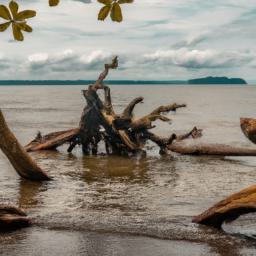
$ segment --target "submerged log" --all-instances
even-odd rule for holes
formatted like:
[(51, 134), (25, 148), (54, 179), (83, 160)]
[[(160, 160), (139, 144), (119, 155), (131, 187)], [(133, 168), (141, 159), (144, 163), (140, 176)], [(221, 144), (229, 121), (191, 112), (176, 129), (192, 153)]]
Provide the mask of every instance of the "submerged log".
[(16, 207), (3, 205), (0, 205), (0, 232), (9, 230), (13, 230), (29, 226), (31, 223), (30, 219), (27, 216), (25, 212), (20, 209)]
[(248, 118), (240, 118), (240, 125), (243, 132), (247, 138), (251, 141), (256, 144), (256, 119)]
[(221, 228), (222, 222), (228, 222), (232, 221), (236, 219), (241, 215), (246, 214), (252, 212), (256, 212), (256, 185), (253, 185), (239, 192), (234, 194), (223, 200), (219, 202), (201, 214), (193, 218), (193, 222), (202, 224), (210, 226), (217, 228)]
[(14, 168), (19, 175), (23, 178), (31, 180), (49, 180), (49, 177), (37, 164), (28, 154), (25, 150), (20, 144), (14, 135), (9, 128), (5, 120), (1, 110), (0, 111), (0, 148), (7, 157)]
[(168, 144), (168, 149), (173, 152), (186, 155), (206, 155), (227, 156), (256, 156), (256, 149), (252, 148), (240, 147), (235, 147), (222, 144), (208, 144), (190, 145), (180, 142), (175, 142), (169, 145)]

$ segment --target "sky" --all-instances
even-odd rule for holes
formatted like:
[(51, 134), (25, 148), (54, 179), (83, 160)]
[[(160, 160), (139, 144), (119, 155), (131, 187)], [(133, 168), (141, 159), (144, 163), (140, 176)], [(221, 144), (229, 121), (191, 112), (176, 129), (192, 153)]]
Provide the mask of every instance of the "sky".
[[(114, 23), (108, 19), (103, 22), (97, 20), (97, 15), (102, 5), (95, 0), (62, 0), (58, 7), (50, 8), (47, 0), (18, 0), (21, 9), (32, 9), (37, 11), (37, 16), (27, 22), (33, 27), (33, 33), (24, 33), (25, 39), (22, 43), (13, 40), (10, 28), (5, 32), (0, 34), (0, 80), (9, 79), (37, 79), (41, 80), (52, 79), (96, 79), (104, 64), (114, 55), (118, 55), (120, 62), (118, 70), (113, 71), (109, 74), (108, 79), (154, 80), (185, 80), (193, 78), (208, 76), (218, 76), (241, 77), (249, 81), (256, 80), (256, 0), (137, 0), (132, 4), (126, 4), (122, 5), (124, 19), (123, 23)], [(0, 0), (0, 4), (7, 4), (8, 0)], [(0, 23), (5, 20), (0, 19)]]

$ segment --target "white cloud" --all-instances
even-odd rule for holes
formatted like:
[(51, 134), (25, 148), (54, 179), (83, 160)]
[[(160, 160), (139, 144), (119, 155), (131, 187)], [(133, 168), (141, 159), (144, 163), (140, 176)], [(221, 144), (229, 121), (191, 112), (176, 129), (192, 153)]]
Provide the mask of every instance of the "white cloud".
[[(218, 0), (209, 1), (201, 0), (181, 0), (177, 1), (161, 0), (137, 0), (132, 4), (123, 5), (124, 22), (120, 24), (114, 23), (108, 19), (104, 22), (97, 21), (97, 14), (102, 5), (95, 0), (62, 0), (60, 5), (55, 8), (49, 8), (46, 0), (29, 0), (20, 2), (21, 9), (36, 9), (38, 13), (36, 18), (29, 20), (34, 30), (31, 34), (25, 33), (25, 41), (21, 43), (13, 43), (11, 31), (1, 33), (1, 46), (0, 51), (5, 53), (4, 57), (0, 59), (0, 74), (2, 79), (17, 78), (35, 79), (66, 78), (75, 79), (96, 77), (103, 64), (113, 54), (120, 55), (120, 68), (118, 72), (114, 72), (113, 77), (128, 79), (142, 79), (146, 77), (152, 79), (185, 79), (192, 76), (227, 74), (231, 76), (240, 76), (253, 79), (255, 75), (254, 69), (256, 46), (255, 23), (256, 17), (255, 0), (228, 0), (224, 1)], [(8, 0), (2, 0), (2, 4), (8, 4)]]

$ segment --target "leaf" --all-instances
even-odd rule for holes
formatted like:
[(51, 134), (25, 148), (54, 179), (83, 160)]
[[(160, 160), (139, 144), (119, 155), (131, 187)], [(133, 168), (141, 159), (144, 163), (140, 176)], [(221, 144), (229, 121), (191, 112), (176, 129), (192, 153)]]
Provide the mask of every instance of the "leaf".
[(135, 1), (133, 0), (119, 0), (118, 2), (119, 4), (132, 3)]
[(19, 41), (23, 41), (24, 39), (23, 35), (20, 28), (19, 27), (17, 23), (13, 22), (12, 25), (14, 39)]
[(113, 0), (97, 0), (98, 2), (103, 4), (106, 5), (111, 5), (112, 1)]
[(0, 32), (4, 32), (9, 26), (11, 23), (11, 21), (1, 24), (0, 25)]
[(15, 20), (21, 21), (22, 20), (34, 17), (35, 15), (36, 17), (36, 12), (32, 10), (24, 10), (26, 11), (22, 11), (18, 13)]
[(102, 7), (98, 15), (98, 20), (105, 20), (106, 18), (109, 14), (111, 9), (111, 5), (105, 5), (107, 6)]
[(115, 2), (113, 5), (113, 6), (111, 10), (111, 17), (112, 21), (121, 22), (123, 20), (121, 7), (120, 6), (119, 4)]
[(57, 6), (58, 5), (60, 1), (58, 0), (49, 0), (49, 6), (54, 7), (52, 6)]
[(11, 20), (12, 19), (9, 11), (6, 6), (2, 5), (0, 5), (0, 17), (7, 20)]
[(19, 6), (18, 5), (15, 1), (11, 1), (9, 4), (9, 7), (11, 11), (13, 18), (13, 19), (17, 19), (16, 18), (18, 11)]
[(33, 30), (31, 26), (30, 26), (25, 23), (16, 23), (19, 29), (20, 29), (26, 32), (32, 32)]

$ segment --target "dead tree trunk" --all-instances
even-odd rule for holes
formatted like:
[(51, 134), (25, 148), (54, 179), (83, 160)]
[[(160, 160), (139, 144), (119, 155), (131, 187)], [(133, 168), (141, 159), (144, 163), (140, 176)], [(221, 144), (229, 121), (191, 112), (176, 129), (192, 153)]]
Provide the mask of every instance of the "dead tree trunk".
[(31, 180), (47, 180), (51, 179), (48, 176), (36, 163), (28, 154), (18, 141), (7, 125), (7, 124), (0, 109), (0, 148), (7, 157), (18, 174), (23, 178)]
[(0, 232), (5, 231), (13, 230), (29, 226), (30, 224), (31, 226), (31, 221), (30, 221), (25, 212), (24, 213), (21, 209), (11, 206), (0, 205)]
[(216, 204), (201, 214), (193, 218), (193, 222), (202, 224), (210, 226), (217, 228), (221, 228), (222, 222), (229, 222), (237, 219), (240, 215), (245, 214), (256, 211), (256, 185), (247, 188), (239, 192), (232, 195)]

